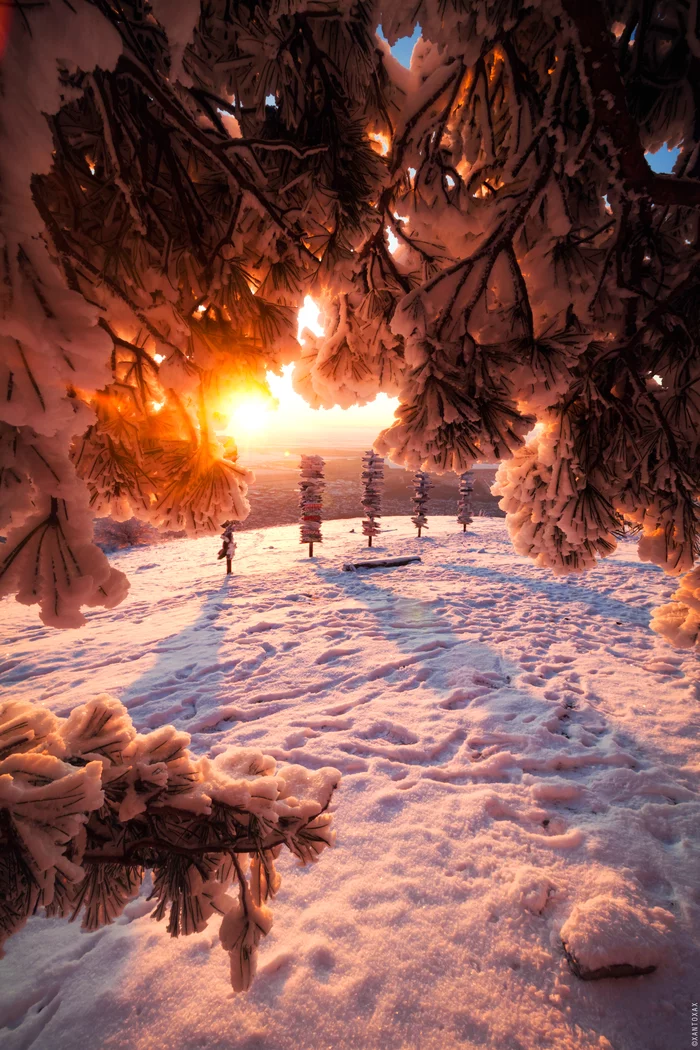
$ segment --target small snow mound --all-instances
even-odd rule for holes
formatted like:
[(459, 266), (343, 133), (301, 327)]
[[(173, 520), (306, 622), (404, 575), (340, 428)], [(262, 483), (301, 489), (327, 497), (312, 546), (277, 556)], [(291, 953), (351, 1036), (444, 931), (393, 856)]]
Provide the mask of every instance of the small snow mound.
[(671, 915), (659, 908), (650, 909), (624, 898), (606, 895), (597, 895), (575, 906), (561, 929), (561, 937), (572, 971), (584, 979), (611, 976), (629, 976), (653, 972), (662, 960), (665, 949), (665, 936), (672, 919)]
[(519, 871), (513, 880), (512, 889), (514, 898), (521, 907), (534, 914), (541, 915), (545, 908), (551, 896), (555, 891), (555, 885), (544, 875), (532, 867), (526, 867)]

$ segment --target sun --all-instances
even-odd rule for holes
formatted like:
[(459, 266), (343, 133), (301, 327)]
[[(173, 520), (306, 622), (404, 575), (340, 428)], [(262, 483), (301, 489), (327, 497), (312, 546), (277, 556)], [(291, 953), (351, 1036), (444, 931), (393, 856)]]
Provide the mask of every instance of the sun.
[(227, 431), (235, 435), (248, 436), (262, 433), (269, 424), (271, 412), (272, 402), (259, 397), (248, 397), (237, 402), (232, 408), (228, 416)]

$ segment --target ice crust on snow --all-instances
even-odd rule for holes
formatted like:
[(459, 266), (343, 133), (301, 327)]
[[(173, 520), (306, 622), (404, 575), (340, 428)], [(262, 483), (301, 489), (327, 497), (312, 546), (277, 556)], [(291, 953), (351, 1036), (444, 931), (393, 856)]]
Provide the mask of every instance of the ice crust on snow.
[[(0, 971), (0, 1039), (3, 1050), (70, 1050), (83, 1043), (110, 1050), (123, 1047), (125, 1027), (153, 1050), (195, 1050), (203, 1045), (238, 1050), (415, 1050), (504, 1050), (669, 1050), (680, 1041), (700, 964), (697, 850), (700, 815), (697, 715), (700, 675), (694, 655), (673, 649), (649, 628), (650, 611), (677, 586), (622, 540), (615, 554), (581, 578), (554, 579), (512, 551), (503, 521), (476, 517), (465, 536), (454, 518), (431, 517), (430, 537), (419, 540), (409, 519), (387, 518), (376, 556), (421, 554), (422, 563), (364, 574), (342, 573), (342, 562), (365, 552), (358, 519), (324, 522), (324, 547), (312, 561), (299, 546), (296, 526), (246, 532), (239, 541), (236, 576), (226, 579), (214, 557), (219, 539), (183, 540), (111, 557), (135, 581), (127, 601), (115, 611), (92, 611), (82, 632), (58, 637), (13, 602), (0, 603), (0, 629), (6, 641), (0, 666), (0, 697), (64, 715), (100, 692), (120, 698), (140, 734), (170, 724), (191, 737), (190, 749), (202, 762), (244, 785), (246, 771), (227, 768), (229, 749), (248, 749), (286, 764), (276, 776), (285, 798), (319, 797), (324, 767), (339, 768), (344, 777), (332, 803), (337, 848), (307, 870), (280, 856), (282, 884), (275, 908), (278, 922), (260, 944), (257, 980), (246, 995), (233, 1000), (215, 926), (175, 942), (149, 916), (144, 890), (109, 930), (83, 934), (63, 922), (37, 918), (8, 943)], [(570, 972), (562, 942), (589, 964), (645, 961), (657, 971), (644, 977), (584, 982)], [(257, 930), (237, 924), (234, 913), (223, 930), (224, 939), (252, 943)], [(31, 728), (38, 736), (52, 733), (47, 719)]]

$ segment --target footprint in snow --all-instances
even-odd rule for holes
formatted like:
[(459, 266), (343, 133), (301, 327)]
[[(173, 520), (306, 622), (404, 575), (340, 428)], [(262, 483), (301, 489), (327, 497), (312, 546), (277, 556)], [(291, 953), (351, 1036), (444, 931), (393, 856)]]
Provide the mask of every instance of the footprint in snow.
[(333, 647), (320, 654), (314, 661), (314, 665), (321, 665), (335, 662), (343, 657), (354, 655), (362, 650), (355, 648), (351, 648)]
[(474, 700), (489, 694), (492, 690), (487, 686), (462, 689), (457, 689), (445, 699), (439, 702), (440, 707), (447, 710), (454, 710), (461, 709), (467, 706)]
[(414, 744), (418, 742), (419, 738), (416, 734), (401, 725), (387, 721), (380, 721), (374, 723), (365, 730), (357, 734), (365, 739), (384, 739), (391, 743), (405, 745)]

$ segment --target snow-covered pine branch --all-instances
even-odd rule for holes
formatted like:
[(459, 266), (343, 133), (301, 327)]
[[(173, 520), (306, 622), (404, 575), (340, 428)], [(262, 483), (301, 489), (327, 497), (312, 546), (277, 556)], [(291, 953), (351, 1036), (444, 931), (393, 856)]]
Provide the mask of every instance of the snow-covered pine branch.
[(473, 519), (472, 514), (472, 494), (474, 486), (474, 477), (473, 472), (469, 471), (462, 474), (459, 480), (457, 522), (463, 525), (463, 531), (466, 532), (467, 525), (471, 523)]
[(379, 519), (381, 515), (381, 498), (384, 481), (384, 459), (373, 451), (369, 450), (363, 454), (361, 475), (363, 486), (362, 505), (364, 513), (364, 518), (362, 523), (363, 533), (368, 539), (368, 546), (372, 546), (372, 539), (380, 533)]
[(45, 708), (22, 701), (0, 704), (0, 946), (41, 908), (47, 916), (82, 917), (83, 928), (94, 929), (114, 922), (140, 890), (147, 869), (153, 874), (154, 919), (167, 918), (171, 936), (201, 932), (214, 914), (223, 915), (219, 941), (229, 954), (233, 991), (247, 990), (255, 973), (257, 943), (269, 931), (273, 918), (268, 903), (281, 885), (275, 862), (285, 846), (301, 863), (313, 862), (334, 839), (328, 806), (341, 774), (328, 767), (311, 772), (300, 766), (277, 767), (274, 759), (254, 749), (228, 749), (213, 759), (195, 757), (188, 749), (191, 738), (168, 724), (143, 735), (136, 732), (124, 705), (106, 694), (73, 709), (67, 718), (58, 718)]
[(324, 461), (320, 455), (302, 455), (300, 465), (300, 480), (299, 485), (300, 501), (300, 542), (309, 545), (309, 557), (313, 557), (313, 544), (322, 542), (321, 526), (322, 496), (325, 485), (323, 469)]
[(651, 623), (652, 628), (674, 645), (681, 648), (692, 648), (700, 645), (700, 567), (697, 567), (681, 578), (679, 587), (672, 596), (672, 601), (654, 610)]
[(427, 521), (426, 511), (429, 500), (429, 491), (431, 484), (429, 475), (424, 471), (419, 470), (413, 476), (414, 493), (410, 499), (413, 504), (414, 510), (411, 520), (418, 530), (418, 536), (420, 539), (422, 530), (428, 528)]
[[(308, 277), (349, 267), (350, 245), (376, 226), (372, 204), (384, 167), (366, 134), (367, 125), (391, 122), (393, 90), (364, 9), (353, 12), (344, 2), (307, 18), (305, 3), (268, 11), (252, 28), (247, 11), (219, 3), (179, 5), (128, 0), (119, 5), (51, 1), (13, 8), (3, 62), (3, 96), (0, 102), (0, 236), (0, 528), (7, 540), (0, 557), (0, 589), (39, 604), (46, 623), (77, 627), (82, 604), (114, 604), (126, 594), (126, 582), (91, 543), (91, 515), (138, 516), (166, 529), (215, 534), (222, 520), (244, 519), (249, 510), (246, 493), (252, 475), (232, 457), (216, 432), (235, 395), (266, 388), (266, 376), (297, 356), (296, 317)], [(287, 37), (289, 18), (299, 21), (293, 44), (274, 56), (270, 45)], [(326, 86), (324, 96), (305, 90), (310, 67)], [(265, 102), (275, 92), (279, 107)]]

